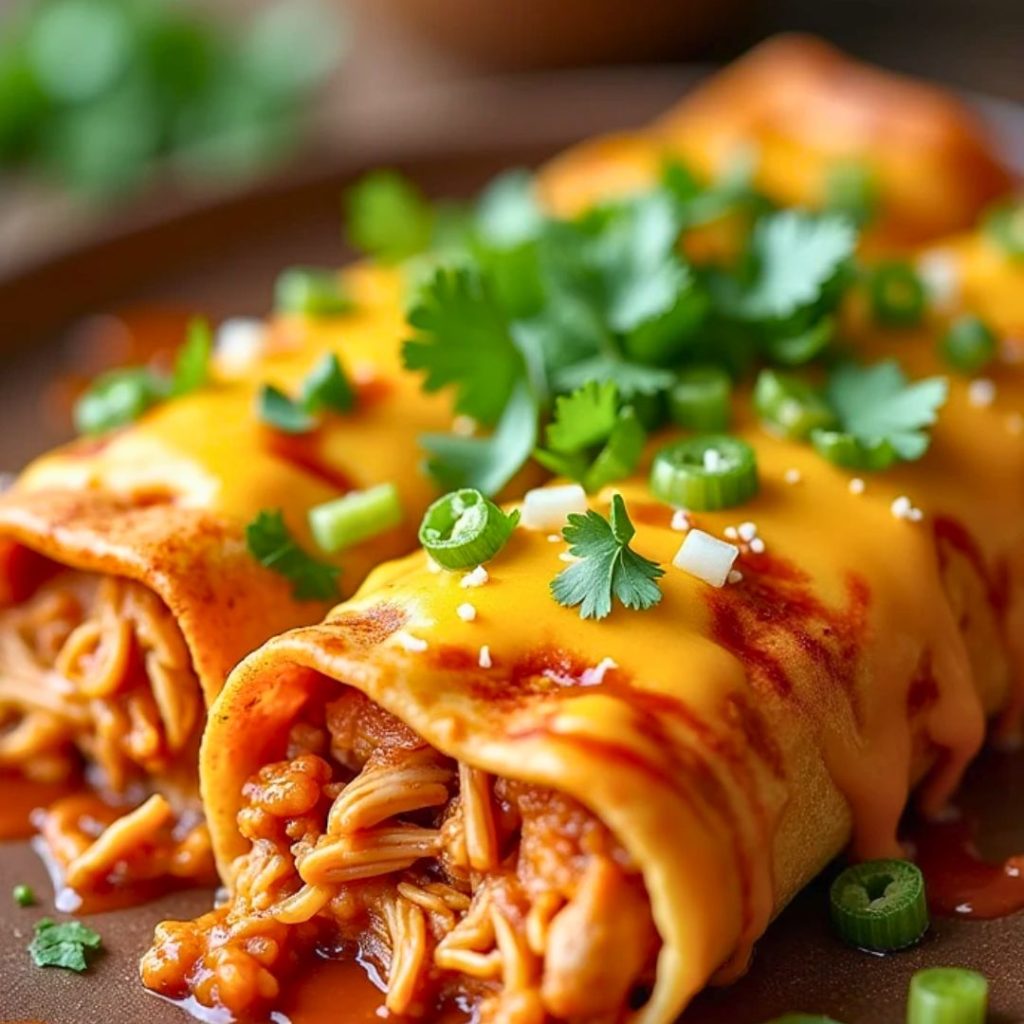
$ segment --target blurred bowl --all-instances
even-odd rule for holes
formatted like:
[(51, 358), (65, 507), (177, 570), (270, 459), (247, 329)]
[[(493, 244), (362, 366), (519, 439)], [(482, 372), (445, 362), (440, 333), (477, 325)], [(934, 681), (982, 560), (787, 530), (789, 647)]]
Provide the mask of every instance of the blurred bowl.
[(691, 56), (712, 39), (743, 26), (758, 0), (348, 0), (363, 15), (388, 17), (401, 22), (419, 37), (484, 67), (504, 69), (536, 68)]

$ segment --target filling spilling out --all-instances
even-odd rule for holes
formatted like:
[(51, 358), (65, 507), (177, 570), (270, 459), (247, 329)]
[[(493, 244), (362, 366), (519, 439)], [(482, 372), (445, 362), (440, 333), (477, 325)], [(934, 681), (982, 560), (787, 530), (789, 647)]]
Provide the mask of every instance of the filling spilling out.
[(67, 782), (69, 792), (34, 818), (67, 887), (82, 893), (129, 887), (158, 880), (205, 881), (214, 877), (209, 839), (198, 809), (195, 763), (204, 714), (202, 693), (176, 620), (158, 596), (139, 583), (111, 576), (62, 569), (49, 562), (46, 577), (30, 595), (0, 610), (0, 768), (40, 783)]
[(659, 943), (639, 869), (604, 825), (574, 800), (548, 789), (490, 775), (441, 755), (400, 722), (356, 691), (346, 689), (338, 699), (307, 709), (289, 731), (286, 759), (263, 766), (247, 783), (237, 825), (250, 846), (231, 866), (231, 901), (193, 922), (163, 922), (141, 966), (146, 986), (171, 998), (194, 997), (202, 1006), (223, 1007), (242, 1020), (272, 1008), (288, 976), (317, 956), (361, 959), (386, 986), (385, 1006), (393, 1014), (424, 1017), (449, 1001), (476, 1010), (479, 1020), (521, 1024), (551, 1020), (613, 1021), (645, 999)]

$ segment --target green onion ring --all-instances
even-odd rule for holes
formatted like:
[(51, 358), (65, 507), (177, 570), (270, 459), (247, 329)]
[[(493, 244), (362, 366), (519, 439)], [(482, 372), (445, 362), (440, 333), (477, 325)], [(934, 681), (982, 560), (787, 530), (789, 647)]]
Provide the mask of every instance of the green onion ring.
[(759, 485), (755, 451), (748, 443), (729, 435), (713, 434), (677, 441), (662, 448), (655, 456), (650, 475), (650, 488), (655, 497), (674, 507), (700, 511), (710, 511), (739, 505), (753, 497), (757, 492)]
[(503, 548), (519, 519), (518, 509), (507, 515), (478, 490), (466, 488), (449, 493), (436, 501), (428, 508), (419, 530), (419, 541), (435, 561), (444, 568), (454, 570), (474, 567), (491, 559)]
[(888, 952), (906, 948), (918, 942), (930, 925), (923, 876), (915, 865), (904, 860), (888, 859), (869, 861), (849, 867), (836, 878), (830, 889), (830, 905), (832, 922), (842, 938), (855, 947), (876, 952)]

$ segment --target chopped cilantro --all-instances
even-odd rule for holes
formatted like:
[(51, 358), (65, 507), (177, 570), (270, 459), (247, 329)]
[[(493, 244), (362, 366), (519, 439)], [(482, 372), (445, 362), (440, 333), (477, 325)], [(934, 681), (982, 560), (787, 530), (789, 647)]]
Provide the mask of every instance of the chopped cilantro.
[[(826, 396), (839, 421), (839, 431), (815, 431), (811, 436), (820, 452), (831, 448), (830, 458), (844, 465), (873, 469), (883, 468), (900, 459), (910, 461), (919, 459), (929, 447), (930, 438), (926, 428), (935, 423), (939, 409), (945, 402), (948, 392), (948, 381), (943, 377), (934, 377), (911, 383), (895, 360), (887, 360), (865, 367), (850, 363), (841, 364), (829, 376)], [(858, 463), (858, 450), (863, 454)]]
[(632, 407), (619, 408), (618, 389), (614, 381), (599, 383), (591, 381), (570, 394), (556, 398), (554, 418), (547, 428), (548, 451), (540, 450), (534, 453), (539, 462), (554, 472), (582, 482), (587, 490), (592, 492), (633, 472), (640, 458), (647, 434)]
[(533, 175), (524, 170), (512, 170), (496, 178), (484, 191), (477, 205), (476, 218), (477, 230), (484, 243), (506, 249), (534, 240), (544, 227), (545, 219), (537, 199)]
[(739, 297), (738, 312), (748, 320), (785, 320), (820, 302), (828, 288), (848, 265), (856, 247), (857, 233), (848, 220), (834, 215), (815, 215), (795, 210), (786, 210), (765, 216), (755, 226), (751, 240), (751, 258), (754, 268), (753, 282)]
[(299, 400), (294, 400), (278, 388), (268, 384), (263, 385), (257, 397), (257, 414), (261, 420), (285, 433), (300, 434), (313, 430), (318, 424), (316, 414), (326, 410), (341, 412), (351, 411), (355, 403), (355, 394), (335, 354), (329, 353), (322, 357), (303, 381)]
[(348, 191), (346, 205), (349, 241), (358, 249), (385, 262), (397, 262), (424, 251), (430, 245), (435, 225), (435, 213), (428, 202), (408, 180), (396, 172), (384, 170), (369, 174)]
[(302, 405), (305, 410), (313, 413), (328, 410), (339, 412), (351, 411), (355, 403), (355, 393), (335, 353), (328, 353), (321, 358), (303, 382), (301, 394)]
[(579, 560), (557, 575), (550, 586), (554, 599), (564, 607), (580, 607), (580, 617), (602, 619), (611, 613), (613, 596), (626, 608), (645, 610), (660, 602), (662, 594), (656, 581), (665, 574), (658, 564), (637, 554), (628, 546), (635, 533), (621, 495), (615, 494), (612, 501), (609, 521), (591, 509), (584, 514), (571, 513), (561, 534), (570, 545), (569, 549)]
[(98, 933), (76, 920), (58, 923), (45, 917), (36, 923), (34, 936), (28, 948), (34, 962), (39, 967), (58, 967), (79, 972), (87, 971), (89, 958), (101, 949), (102, 941)]
[(77, 431), (84, 434), (100, 434), (136, 421), (149, 409), (168, 397), (168, 385), (165, 378), (149, 368), (141, 367), (127, 367), (109, 371), (97, 377), (77, 401), (74, 408), (74, 420)]
[(249, 551), (261, 565), (283, 576), (291, 582), (294, 597), (299, 600), (328, 600), (338, 596), (337, 580), (340, 569), (316, 560), (301, 548), (291, 535), (280, 510), (261, 510), (256, 517), (246, 528), (246, 540)]
[(208, 320), (198, 317), (191, 320), (187, 329), (186, 340), (178, 352), (174, 367), (171, 386), (171, 395), (178, 396), (198, 390), (206, 386), (209, 379), (209, 366), (212, 349), (212, 333)]
[(536, 400), (524, 381), (516, 387), (492, 435), (484, 437), (465, 437), (441, 434), (427, 434), (420, 438), (421, 444), (430, 456), (427, 465), (428, 473), (445, 489), (473, 488), (488, 496), (497, 494), (528, 459), (536, 441), (538, 410)]
[(402, 347), (406, 369), (425, 371), (424, 389), (434, 392), (450, 384), (456, 387), (455, 410), (488, 425), (496, 424), (525, 370), (523, 358), (513, 339), (508, 320), (493, 294), (485, 277), (475, 268), (460, 267), (453, 269), (440, 269), (423, 289), (407, 320), (418, 334)]

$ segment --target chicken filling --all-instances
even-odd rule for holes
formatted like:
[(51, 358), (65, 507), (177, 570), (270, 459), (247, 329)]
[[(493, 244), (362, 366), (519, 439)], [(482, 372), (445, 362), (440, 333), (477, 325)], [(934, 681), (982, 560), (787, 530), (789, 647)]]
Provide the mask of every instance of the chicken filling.
[(191, 995), (204, 1005), (224, 1007), (239, 1017), (271, 1009), (287, 976), (314, 955), (361, 957), (385, 979), (387, 1010), (408, 1017), (428, 1015), (448, 999), (472, 1000), (482, 1020), (519, 1024), (556, 1020), (614, 1021), (641, 996), (659, 946), (639, 869), (606, 828), (578, 803), (553, 791), (490, 775), (442, 756), (393, 717), (353, 690), (325, 707), (321, 722), (303, 721), (291, 729), (286, 760), (264, 766), (246, 785), (237, 824), (251, 846), (231, 867), (231, 901), (196, 921), (162, 923), (142, 964), (142, 978), (149, 988), (175, 998)]

